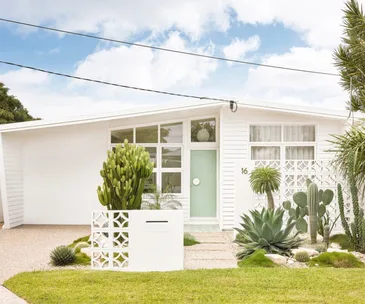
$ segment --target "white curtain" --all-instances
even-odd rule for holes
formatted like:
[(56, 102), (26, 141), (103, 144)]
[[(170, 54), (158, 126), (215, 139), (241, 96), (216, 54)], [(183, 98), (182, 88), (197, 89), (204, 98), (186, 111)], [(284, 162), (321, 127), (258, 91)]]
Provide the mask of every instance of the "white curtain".
[(314, 142), (315, 140), (315, 126), (309, 126), (311, 125), (307, 126), (285, 126), (284, 129), (284, 141), (287, 142)]
[(286, 160), (314, 160), (314, 147), (312, 146), (290, 146), (285, 148), (286, 154)]
[(254, 126), (250, 126), (250, 142), (281, 142), (281, 126), (268, 126), (262, 125), (258, 126), (252, 125)]
[(255, 147), (251, 147), (251, 159), (254, 160), (280, 160), (280, 147), (264, 146), (253, 146)]

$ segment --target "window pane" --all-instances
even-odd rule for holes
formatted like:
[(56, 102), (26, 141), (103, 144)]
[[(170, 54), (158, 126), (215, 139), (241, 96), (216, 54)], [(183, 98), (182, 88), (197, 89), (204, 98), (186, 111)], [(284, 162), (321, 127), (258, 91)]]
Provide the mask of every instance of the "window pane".
[(158, 141), (158, 126), (147, 126), (149, 127), (144, 127), (136, 128), (136, 142), (139, 143), (157, 143)]
[(164, 192), (175, 193), (181, 193), (181, 173), (179, 172), (163, 172), (162, 175), (162, 189)]
[(281, 126), (264, 126), (252, 125), (254, 126), (250, 126), (250, 142), (281, 142)]
[(161, 125), (160, 130), (160, 142), (163, 143), (182, 143), (183, 139), (183, 125), (180, 121), (179, 123), (176, 123)]
[(162, 148), (162, 168), (181, 168), (181, 148)]
[(146, 178), (144, 190), (143, 192), (146, 193), (153, 193), (156, 189), (156, 174), (154, 171), (151, 176), (147, 179)]
[(275, 147), (277, 146), (272, 147), (268, 146), (254, 146), (256, 147), (251, 147), (251, 159), (254, 160), (280, 160), (280, 147)]
[(126, 129), (124, 130), (120, 130), (112, 131), (111, 134), (111, 143), (123, 143), (125, 139), (127, 139), (129, 143), (133, 143), (133, 129)]
[(314, 147), (312, 146), (288, 146), (290, 147), (286, 147), (286, 160), (314, 160)]
[(150, 160), (154, 162), (154, 166), (156, 169), (157, 163), (157, 148), (155, 147), (145, 147), (145, 150), (149, 152), (150, 156)]
[(284, 134), (285, 142), (314, 142), (315, 140), (315, 126), (285, 126), (284, 129)]
[(196, 120), (191, 122), (191, 142), (215, 142), (216, 140), (216, 123), (215, 119), (209, 118), (211, 119)]

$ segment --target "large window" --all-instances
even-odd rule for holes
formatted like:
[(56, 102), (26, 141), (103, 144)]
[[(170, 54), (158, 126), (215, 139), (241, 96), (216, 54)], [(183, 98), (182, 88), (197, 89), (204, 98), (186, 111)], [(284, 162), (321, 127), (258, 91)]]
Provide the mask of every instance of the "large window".
[(315, 126), (311, 125), (287, 125), (283, 126), (279, 125), (250, 125), (250, 138), (251, 160), (315, 160), (315, 143), (316, 137)]
[(145, 126), (133, 128), (117, 130), (113, 130), (111, 133), (111, 146), (113, 147), (119, 143), (123, 143), (125, 139), (132, 143), (143, 146), (149, 152), (151, 160), (155, 163), (153, 173), (150, 178), (146, 181), (145, 192), (152, 192), (155, 188), (174, 193), (182, 193), (182, 162), (183, 158), (182, 154), (183, 140), (183, 123), (180, 122), (166, 124)]

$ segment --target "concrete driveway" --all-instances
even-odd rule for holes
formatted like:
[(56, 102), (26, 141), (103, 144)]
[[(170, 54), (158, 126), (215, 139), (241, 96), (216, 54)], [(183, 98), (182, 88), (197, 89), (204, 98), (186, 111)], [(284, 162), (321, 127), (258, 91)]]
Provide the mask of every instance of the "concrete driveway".
[(50, 269), (49, 260), (49, 255), (51, 250), (60, 245), (67, 245), (77, 238), (90, 234), (90, 226), (53, 226), (26, 225), (8, 230), (0, 230), (0, 286), (7, 279), (18, 273), (28, 271)]

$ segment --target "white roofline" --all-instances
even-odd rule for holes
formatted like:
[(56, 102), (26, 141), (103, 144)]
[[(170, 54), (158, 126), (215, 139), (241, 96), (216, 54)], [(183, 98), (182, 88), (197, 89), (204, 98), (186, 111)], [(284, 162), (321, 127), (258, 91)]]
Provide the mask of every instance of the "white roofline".
[[(180, 105), (146, 108), (137, 108), (137, 109), (121, 111), (112, 113), (108, 113), (90, 116), (86, 116), (72, 117), (68, 119), (52, 120), (41, 120), (24, 122), (0, 125), (0, 133), (14, 132), (52, 127), (58, 127), (63, 126), (105, 121), (119, 119), (167, 113), (178, 111), (204, 108), (211, 107), (220, 107), (224, 106), (228, 107), (228, 103), (224, 102), (208, 103), (203, 103), (188, 105)], [(344, 111), (337, 111), (307, 107), (301, 107), (290, 105), (257, 102), (253, 103), (245, 102), (241, 102), (237, 105), (244, 108), (262, 110), (288, 113), (320, 117), (347, 121), (347, 116)]]

